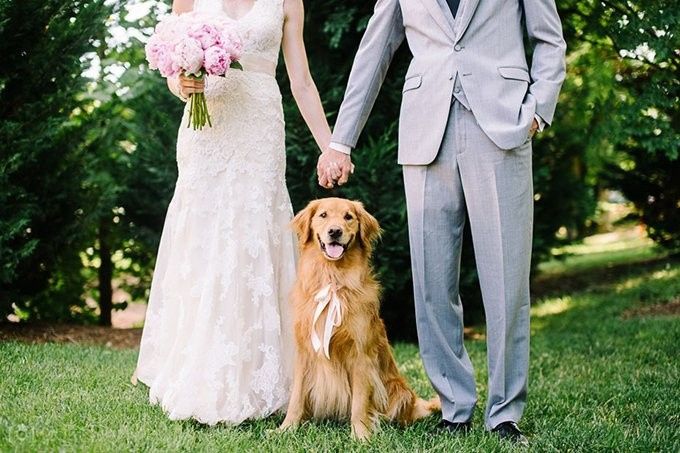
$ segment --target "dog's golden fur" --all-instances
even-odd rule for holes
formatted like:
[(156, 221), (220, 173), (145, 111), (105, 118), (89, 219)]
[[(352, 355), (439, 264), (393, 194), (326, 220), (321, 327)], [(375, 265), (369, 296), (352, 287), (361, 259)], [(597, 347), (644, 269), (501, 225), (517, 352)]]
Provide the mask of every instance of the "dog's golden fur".
[[(297, 351), (292, 391), (287, 414), (281, 429), (295, 427), (305, 418), (326, 419), (350, 419), (353, 437), (366, 440), (376, 428), (380, 417), (406, 425), (441, 408), (438, 398), (426, 401), (417, 397), (398, 370), (387, 340), (384, 324), (379, 315), (380, 288), (370, 264), (373, 245), (381, 233), (377, 220), (366, 211), (361, 203), (337, 198), (314, 200), (294, 218), (292, 225), (298, 236), (300, 251), (297, 279), (292, 293)], [(330, 360), (320, 351), (315, 351), (310, 340), (317, 292), (331, 283), (336, 284), (343, 311), (341, 325), (335, 328), (330, 344)], [(342, 245), (344, 252), (339, 258), (330, 256), (325, 252), (331, 243)], [(335, 237), (329, 236), (329, 231), (335, 231)], [(325, 319), (325, 310), (320, 319)]]

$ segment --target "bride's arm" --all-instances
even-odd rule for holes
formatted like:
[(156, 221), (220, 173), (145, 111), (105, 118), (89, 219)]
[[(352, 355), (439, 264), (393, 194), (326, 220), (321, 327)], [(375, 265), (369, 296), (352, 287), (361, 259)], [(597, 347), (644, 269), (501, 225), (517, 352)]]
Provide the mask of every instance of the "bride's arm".
[(172, 11), (176, 14), (180, 14), (192, 11), (193, 7), (194, 0), (173, 0), (172, 5)]
[(290, 81), (291, 90), (301, 113), (321, 151), (325, 150), (330, 143), (331, 131), (317, 89), (310, 73), (303, 38), (304, 11), (302, 0), (285, 0), (284, 7), (285, 18), (284, 22), (282, 46), (285, 63)]
[[(170, 91), (176, 96), (185, 102), (190, 94), (202, 91), (203, 89), (203, 80), (199, 81), (181, 76), (176, 77), (167, 77), (167, 84)], [(173, 13), (178, 14), (186, 13), (192, 11), (194, 0), (173, 0), (172, 7)]]

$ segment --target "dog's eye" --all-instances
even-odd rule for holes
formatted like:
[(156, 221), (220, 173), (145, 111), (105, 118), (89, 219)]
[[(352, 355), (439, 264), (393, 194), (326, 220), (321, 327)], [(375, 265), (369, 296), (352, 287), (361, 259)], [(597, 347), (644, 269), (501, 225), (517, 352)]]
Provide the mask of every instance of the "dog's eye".
[(325, 212), (323, 212), (319, 214), (319, 217), (324, 218), (328, 217), (327, 216), (327, 213)]
[(353, 220), (354, 217), (350, 214), (349, 213), (345, 214), (344, 218), (346, 221), (350, 221)]

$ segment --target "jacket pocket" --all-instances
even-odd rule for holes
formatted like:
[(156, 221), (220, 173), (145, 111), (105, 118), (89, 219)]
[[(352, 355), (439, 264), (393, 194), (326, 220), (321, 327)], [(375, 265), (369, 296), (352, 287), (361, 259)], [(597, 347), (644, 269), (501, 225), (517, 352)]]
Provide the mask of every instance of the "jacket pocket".
[(421, 86), (422, 82), (422, 76), (418, 74), (419, 75), (415, 75), (411, 76), (405, 80), (403, 88), (402, 93), (419, 88)]
[(530, 83), (531, 81), (530, 76), (528, 71), (522, 68), (516, 67), (497, 67), (498, 71), (503, 78), (524, 81)]

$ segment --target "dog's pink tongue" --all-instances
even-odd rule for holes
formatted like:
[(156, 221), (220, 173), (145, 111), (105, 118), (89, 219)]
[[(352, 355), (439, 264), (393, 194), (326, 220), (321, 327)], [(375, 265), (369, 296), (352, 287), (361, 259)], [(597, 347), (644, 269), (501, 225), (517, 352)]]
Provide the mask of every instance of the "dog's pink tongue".
[(326, 253), (332, 258), (339, 258), (342, 254), (344, 250), (344, 249), (341, 245), (337, 244), (327, 244), (326, 247)]

